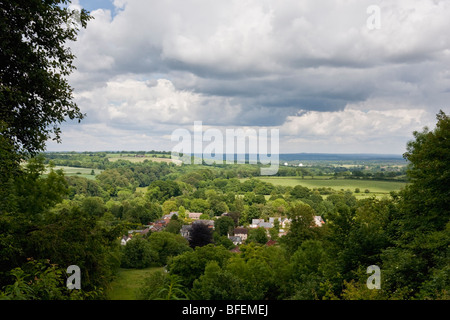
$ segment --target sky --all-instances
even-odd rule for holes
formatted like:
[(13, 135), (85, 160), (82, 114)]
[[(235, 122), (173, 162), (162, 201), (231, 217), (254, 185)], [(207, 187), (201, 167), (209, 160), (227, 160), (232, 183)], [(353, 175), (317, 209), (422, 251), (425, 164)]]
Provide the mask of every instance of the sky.
[(86, 117), (81, 123), (68, 121), (62, 125), (62, 143), (48, 142), (47, 151), (171, 150), (176, 143), (170, 140), (175, 129), (193, 130), (194, 121), (201, 121), (204, 129), (279, 129), (279, 153), (360, 153), (401, 154), (406, 151), (406, 143), (413, 138), (412, 132), (434, 127), (439, 109), (449, 114), (450, 82), (450, 1), (426, 0), (377, 1), (373, 0), (284, 0), (231, 0), (227, 1), (199, 0), (74, 0), (70, 7), (88, 9), (94, 18), (79, 33), (77, 41), (68, 44), (76, 57), (74, 63), (77, 68), (68, 78), (74, 90), (74, 99)]

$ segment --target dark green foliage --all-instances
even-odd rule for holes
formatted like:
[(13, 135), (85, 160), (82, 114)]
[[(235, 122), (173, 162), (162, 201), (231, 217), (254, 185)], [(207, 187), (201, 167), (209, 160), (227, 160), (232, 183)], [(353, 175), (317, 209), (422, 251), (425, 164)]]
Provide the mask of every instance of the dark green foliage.
[(213, 242), (212, 234), (212, 230), (205, 224), (201, 222), (197, 222), (192, 224), (191, 230), (190, 232), (189, 243), (192, 248), (199, 247), (201, 247), (209, 244)]
[(254, 242), (259, 244), (263, 244), (267, 243), (268, 239), (266, 231), (263, 227), (258, 227), (260, 228), (252, 229), (250, 230), (248, 235), (247, 242), (247, 243)]
[(317, 236), (317, 230), (314, 228), (312, 228), (314, 222), (313, 221), (315, 215), (315, 211), (308, 205), (303, 203), (299, 203), (289, 209), (288, 216), (292, 221), (290, 225), (290, 232), (286, 235), (280, 239), (282, 245), (284, 245), (289, 253), (294, 253), (301, 245), (303, 241), (308, 240), (315, 239)]
[(153, 233), (149, 236), (147, 240), (149, 243), (152, 250), (158, 254), (158, 265), (162, 266), (166, 265), (170, 257), (174, 257), (179, 255), (187, 251), (191, 251), (188, 241), (179, 234), (175, 234), (168, 232), (161, 231)]
[(292, 189), (290, 193), (293, 198), (297, 199), (301, 199), (308, 198), (311, 193), (311, 191), (307, 188), (300, 185), (297, 185)]
[(227, 216), (223, 216), (215, 220), (214, 224), (215, 230), (219, 235), (224, 236), (231, 234), (235, 226), (235, 222), (234, 221), (231, 217)]
[(135, 268), (139, 269), (148, 267), (159, 262), (158, 253), (155, 251), (147, 240), (138, 236), (128, 241), (123, 250), (122, 263), (122, 267), (129, 268)]
[(172, 275), (159, 271), (153, 273), (148, 277), (144, 280), (144, 284), (139, 293), (139, 299), (146, 300), (184, 300), (188, 298), (185, 287), (181, 283), (181, 281), (179, 277), (175, 275)]
[(80, 27), (86, 27), (87, 22), (90, 18), (87, 11), (83, 10), (78, 14), (78, 19), (82, 24), (75, 23), (74, 18), (75, 12), (70, 10), (64, 5), (67, 1), (56, 0), (50, 1), (18, 1), (13, 0), (0, 2), (0, 28), (1, 32), (0, 53), (0, 119), (2, 119), (2, 126), (0, 134), (13, 143), (17, 151), (23, 154), (29, 153), (34, 154), (44, 149), (45, 142), (54, 135), (54, 139), (60, 140), (60, 129), (58, 125), (67, 119), (82, 119), (83, 115), (77, 106), (72, 100), (72, 89), (65, 77), (69, 75), (75, 67), (72, 63), (75, 57), (67, 46), (68, 42), (76, 40), (76, 36)]
[(31, 259), (21, 267), (15, 268), (9, 273), (13, 279), (13, 284), (6, 286), (4, 292), (0, 292), (0, 300), (74, 300), (101, 299), (101, 291), (87, 291), (83, 289), (79, 290), (69, 290), (66, 285), (66, 276), (65, 271), (54, 264), (50, 264), (47, 260), (35, 260)]
[(200, 247), (196, 247), (193, 251), (186, 252), (173, 258), (168, 264), (168, 269), (171, 273), (181, 277), (183, 285), (189, 288), (192, 287), (193, 281), (202, 275), (208, 262), (215, 260), (221, 267), (232, 255), (227, 249), (221, 246), (216, 247), (212, 244)]
[(148, 189), (149, 190), (148, 194), (150, 195), (150, 198), (162, 202), (171, 198), (171, 197), (175, 197), (181, 195), (181, 191), (180, 187), (177, 182), (173, 181), (166, 181), (158, 180), (151, 183)]

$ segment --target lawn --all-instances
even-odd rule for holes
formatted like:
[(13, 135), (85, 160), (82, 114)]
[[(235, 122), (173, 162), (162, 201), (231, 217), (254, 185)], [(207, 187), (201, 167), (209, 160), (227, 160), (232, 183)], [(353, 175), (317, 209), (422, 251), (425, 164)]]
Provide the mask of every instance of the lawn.
[[(57, 170), (62, 169), (65, 175), (68, 176), (76, 176), (83, 177), (89, 179), (95, 179), (95, 176), (101, 173), (103, 170), (98, 169), (84, 168), (79, 167), (61, 166), (55, 166), (53, 170)], [(94, 175), (91, 174), (92, 170), (94, 170)], [(48, 170), (45, 172), (48, 173)]]
[[(258, 177), (259, 180), (277, 185), (288, 186), (293, 187), (297, 185), (301, 185), (311, 189), (318, 188), (327, 187), (337, 190), (349, 190), (354, 192), (356, 188), (360, 189), (361, 193), (353, 193), (358, 198), (362, 198), (372, 196), (381, 197), (389, 194), (390, 191), (398, 191), (407, 185), (407, 182), (391, 181), (361, 180), (345, 179), (330, 179), (327, 177), (315, 177), (314, 179), (308, 178), (303, 179), (300, 177)], [(364, 192), (367, 188), (371, 192), (367, 194)]]
[(123, 268), (119, 269), (116, 279), (112, 282), (111, 287), (108, 292), (108, 298), (111, 300), (136, 300), (137, 296), (136, 295), (142, 284), (144, 279), (153, 272), (164, 269), (161, 267), (149, 267), (151, 268), (139, 269), (125, 269)]

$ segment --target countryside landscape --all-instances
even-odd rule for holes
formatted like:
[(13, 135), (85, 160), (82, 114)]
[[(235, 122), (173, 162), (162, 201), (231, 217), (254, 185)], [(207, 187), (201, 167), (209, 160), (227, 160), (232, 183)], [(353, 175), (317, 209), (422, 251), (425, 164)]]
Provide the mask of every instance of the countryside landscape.
[[(173, 316), (228, 314), (228, 305), (216, 307), (213, 302), (224, 301), (232, 305), (231, 315), (279, 316), (286, 305), (302, 311), (299, 301), (322, 301), (313, 307), (323, 313), (328, 301), (448, 301), (450, 297), (450, 117), (448, 105), (448, 39), (439, 35), (448, 25), (449, 5), (441, 0), (377, 5), (365, 1), (289, 2), (263, 1), (202, 3), (187, 1), (32, 0), (27, 1), (0, 1), (0, 301), (111, 301), (110, 311), (122, 301), (161, 302), (123, 308), (128, 312), (161, 310)], [(270, 302), (290, 302), (280, 308), (275, 315)], [(161, 304), (163, 300), (179, 304)]]

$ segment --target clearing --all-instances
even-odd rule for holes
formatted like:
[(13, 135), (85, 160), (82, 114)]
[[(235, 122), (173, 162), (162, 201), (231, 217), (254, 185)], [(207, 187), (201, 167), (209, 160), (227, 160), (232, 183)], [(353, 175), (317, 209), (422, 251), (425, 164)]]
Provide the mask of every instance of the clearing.
[(108, 291), (108, 298), (111, 300), (136, 300), (138, 291), (141, 287), (143, 283), (145, 278), (155, 271), (161, 271), (165, 268), (159, 267), (149, 267), (151, 268), (137, 269), (130, 269), (120, 268), (117, 275), (115, 280), (111, 283), (111, 287)]

